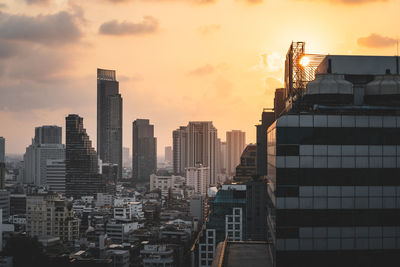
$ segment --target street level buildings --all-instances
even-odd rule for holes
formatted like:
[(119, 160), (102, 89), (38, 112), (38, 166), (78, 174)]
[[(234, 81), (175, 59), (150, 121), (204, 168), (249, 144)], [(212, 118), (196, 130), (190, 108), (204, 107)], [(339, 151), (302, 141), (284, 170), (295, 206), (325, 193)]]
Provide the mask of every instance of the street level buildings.
[(116, 79), (116, 74), (115, 70), (97, 69), (97, 148), (100, 159), (105, 163), (118, 164), (118, 178), (121, 178), (122, 174), (122, 165), (123, 161), (122, 156), (122, 98), (120, 93), (119, 95), (119, 83)]

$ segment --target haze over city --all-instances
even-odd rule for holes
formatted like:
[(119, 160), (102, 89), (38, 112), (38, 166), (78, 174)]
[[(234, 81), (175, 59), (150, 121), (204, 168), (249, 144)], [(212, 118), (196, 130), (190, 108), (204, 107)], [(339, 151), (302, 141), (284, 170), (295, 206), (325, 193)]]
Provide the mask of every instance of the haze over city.
[(72, 112), (82, 116), (91, 140), (96, 146), (96, 68), (115, 69), (120, 86), (120, 92), (123, 98), (123, 145), (131, 148), (132, 122), (137, 118), (149, 118), (154, 127), (158, 142), (158, 155), (163, 154), (164, 146), (171, 145), (172, 130), (190, 121), (197, 120), (213, 121), (219, 136), (224, 140), (226, 131), (236, 129), (247, 131), (246, 143), (255, 142), (255, 125), (260, 118), (260, 111), (264, 107), (272, 107), (274, 90), (283, 86), (284, 57), (289, 43), (293, 40), (306, 41), (308, 53), (363, 54), (395, 55), (400, 1), (348, 0), (313, 0), (307, 1), (285, 0), (237, 0), (139, 1), (120, 0), (84, 1), (17, 0), (1, 2), (0, 7), (0, 107), (1, 135), (7, 139), (7, 153), (23, 154), (30, 143), (36, 126), (49, 124), (65, 127), (65, 117)]

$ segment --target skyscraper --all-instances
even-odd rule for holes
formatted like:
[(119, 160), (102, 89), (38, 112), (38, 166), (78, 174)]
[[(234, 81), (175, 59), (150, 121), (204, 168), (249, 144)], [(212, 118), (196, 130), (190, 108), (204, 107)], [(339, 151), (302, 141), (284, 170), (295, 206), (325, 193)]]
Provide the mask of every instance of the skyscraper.
[(105, 192), (105, 182), (99, 172), (98, 159), (96, 151), (95, 151), (83, 125), (83, 118), (82, 118), (75, 114), (70, 114), (66, 119), (66, 196), (71, 197), (78, 198), (85, 195), (93, 195), (100, 192)]
[(186, 127), (181, 126), (179, 129), (173, 131), (173, 168), (174, 174), (178, 175), (183, 175), (185, 172), (185, 168), (187, 167), (186, 160), (186, 146), (187, 138)]
[(5, 185), (5, 171), (6, 170), (5, 163), (5, 138), (1, 137), (0, 138), (0, 188), (3, 189)]
[(266, 176), (267, 174), (267, 130), (269, 126), (273, 123), (275, 119), (275, 115), (274, 112), (264, 109), (262, 113), (261, 124), (257, 125), (256, 126), (257, 141), (256, 146), (256, 174), (262, 176)]
[(237, 165), (239, 165), (241, 155), (246, 146), (246, 141), (245, 132), (243, 132), (239, 130), (234, 130), (226, 132), (226, 140), (227, 162), (227, 173), (232, 176), (236, 173), (235, 172)]
[(34, 143), (38, 145), (43, 144), (62, 144), (62, 128), (57, 126), (40, 126), (42, 127), (37, 127), (35, 128), (35, 132)]
[(5, 161), (5, 139), (4, 137), (0, 137), (0, 163), (4, 163)]
[(131, 166), (131, 164), (130, 149), (127, 147), (123, 147), (123, 167), (126, 168)]
[(198, 164), (201, 164), (205, 167), (210, 167), (210, 179), (209, 184), (215, 184), (217, 161), (216, 149), (217, 135), (217, 129), (213, 125), (211, 121), (199, 121), (195, 122), (190, 122), (186, 128), (187, 134), (186, 161), (187, 167), (194, 167)]
[(119, 92), (119, 83), (116, 79), (116, 75), (115, 70), (97, 69), (97, 146), (99, 157), (105, 163), (109, 163), (118, 164), (118, 177), (121, 178), (122, 174), (122, 98)]
[(47, 185), (46, 176), (47, 164), (47, 160), (65, 160), (65, 147), (62, 143), (62, 128), (58, 126), (42, 126), (35, 128), (35, 136), (32, 140), (32, 144), (26, 148), (26, 152), (24, 155), (24, 182), (37, 185)]
[(164, 157), (166, 162), (170, 162), (171, 164), (172, 160), (172, 147), (170, 146), (166, 146), (165, 149), (165, 157)]
[(150, 182), (150, 175), (157, 170), (157, 140), (154, 136), (154, 125), (150, 124), (148, 119), (138, 119), (133, 122), (132, 158), (132, 164), (133, 182)]

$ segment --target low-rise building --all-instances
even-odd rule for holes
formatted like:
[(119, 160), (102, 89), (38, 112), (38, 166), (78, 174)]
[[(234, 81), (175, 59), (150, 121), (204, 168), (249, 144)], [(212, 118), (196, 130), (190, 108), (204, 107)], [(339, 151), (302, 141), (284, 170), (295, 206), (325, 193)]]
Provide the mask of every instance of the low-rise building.
[(143, 266), (146, 267), (170, 267), (174, 266), (173, 250), (168, 248), (166, 245), (145, 245), (143, 250), (140, 251), (141, 256), (143, 259)]

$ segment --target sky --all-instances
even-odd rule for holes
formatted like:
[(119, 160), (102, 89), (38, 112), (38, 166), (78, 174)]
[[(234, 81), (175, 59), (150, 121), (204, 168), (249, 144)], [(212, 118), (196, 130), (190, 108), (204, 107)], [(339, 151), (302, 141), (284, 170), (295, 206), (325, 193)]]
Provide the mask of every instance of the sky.
[(273, 106), (274, 89), (282, 86), (284, 58), (291, 41), (306, 41), (306, 53), (336, 54), (395, 55), (400, 23), (398, 19), (400, 0), (5, 0), (0, 0), (0, 136), (6, 137), (6, 154), (23, 154), (34, 135), (34, 127), (45, 125), (58, 125), (63, 127), (63, 134), (65, 139), (65, 117), (69, 114), (78, 114), (84, 118), (84, 125), (94, 146), (96, 145), (96, 68), (115, 69), (123, 100), (123, 146), (131, 148), (132, 122), (138, 118), (148, 118), (155, 127), (155, 134), (158, 139), (158, 155), (164, 155), (164, 146), (171, 145), (173, 130), (194, 120), (212, 121), (218, 130), (218, 135), (224, 142), (227, 131), (235, 129), (245, 131), (247, 143), (255, 142), (255, 125), (260, 121), (262, 109)]

